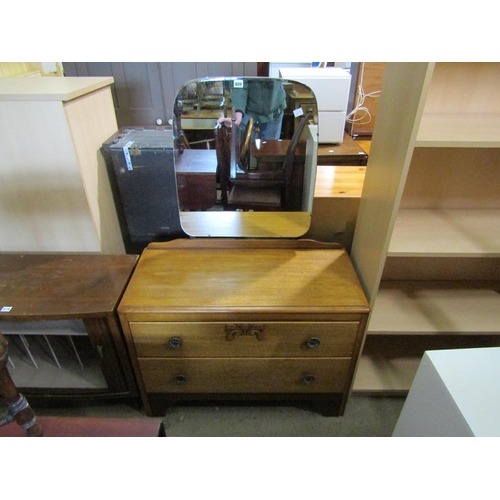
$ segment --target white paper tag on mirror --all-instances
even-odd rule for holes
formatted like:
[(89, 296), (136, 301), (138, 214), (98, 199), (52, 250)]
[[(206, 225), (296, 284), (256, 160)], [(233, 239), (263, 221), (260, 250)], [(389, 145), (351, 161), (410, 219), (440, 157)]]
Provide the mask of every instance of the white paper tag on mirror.
[(301, 116), (305, 114), (304, 113), (301, 107), (294, 109), (293, 113), (296, 118)]

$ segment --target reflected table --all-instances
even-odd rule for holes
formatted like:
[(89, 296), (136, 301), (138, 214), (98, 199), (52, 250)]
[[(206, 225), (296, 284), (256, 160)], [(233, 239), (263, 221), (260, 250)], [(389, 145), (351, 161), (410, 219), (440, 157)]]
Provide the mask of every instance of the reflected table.
[[(357, 166), (366, 166), (368, 161), (368, 154), (345, 132), (343, 142), (339, 144), (319, 144), (317, 161), (318, 165), (331, 165), (340, 166), (344, 165)], [(252, 155), (256, 157), (258, 161), (284, 161), (287, 149), (291, 141), (285, 139), (281, 140), (273, 140), (263, 141), (259, 151), (253, 143), (252, 147)], [(305, 156), (305, 143), (299, 143), (296, 154), (296, 158), (303, 159)]]

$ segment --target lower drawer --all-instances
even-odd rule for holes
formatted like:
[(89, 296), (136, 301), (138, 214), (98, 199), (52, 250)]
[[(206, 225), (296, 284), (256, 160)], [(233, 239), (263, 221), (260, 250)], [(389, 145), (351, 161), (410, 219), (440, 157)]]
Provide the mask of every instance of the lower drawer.
[(209, 358), (183, 359), (138, 358), (145, 386), (147, 392), (156, 393), (295, 393), (344, 392), (351, 358), (296, 358), (292, 359), (282, 358)]

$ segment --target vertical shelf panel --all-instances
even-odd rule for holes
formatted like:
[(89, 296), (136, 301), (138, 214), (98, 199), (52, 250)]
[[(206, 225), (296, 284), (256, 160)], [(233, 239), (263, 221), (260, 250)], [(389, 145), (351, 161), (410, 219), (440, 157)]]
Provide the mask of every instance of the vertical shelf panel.
[(384, 78), (377, 116), (377, 121), (374, 131), (351, 252), (351, 257), (366, 294), (371, 303), (375, 300), (376, 294), (380, 281), (393, 227), (403, 190), (420, 117), (423, 110), (425, 99), (424, 91), (432, 74), (432, 66), (427, 63), (388, 63), (385, 69)]

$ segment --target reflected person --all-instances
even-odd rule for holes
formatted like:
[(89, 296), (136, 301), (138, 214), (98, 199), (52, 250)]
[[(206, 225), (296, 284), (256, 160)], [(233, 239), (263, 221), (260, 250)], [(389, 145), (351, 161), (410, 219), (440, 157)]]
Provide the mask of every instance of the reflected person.
[[(235, 110), (235, 126), (243, 125), (239, 130), (244, 130), (251, 116), (255, 123), (259, 127), (262, 140), (275, 140), (280, 139), (283, 115), (287, 106), (286, 93), (283, 84), (280, 80), (270, 79), (250, 79), (236, 79), (232, 81), (231, 96), (233, 109)], [(231, 118), (221, 118), (218, 122), (231, 122)]]

